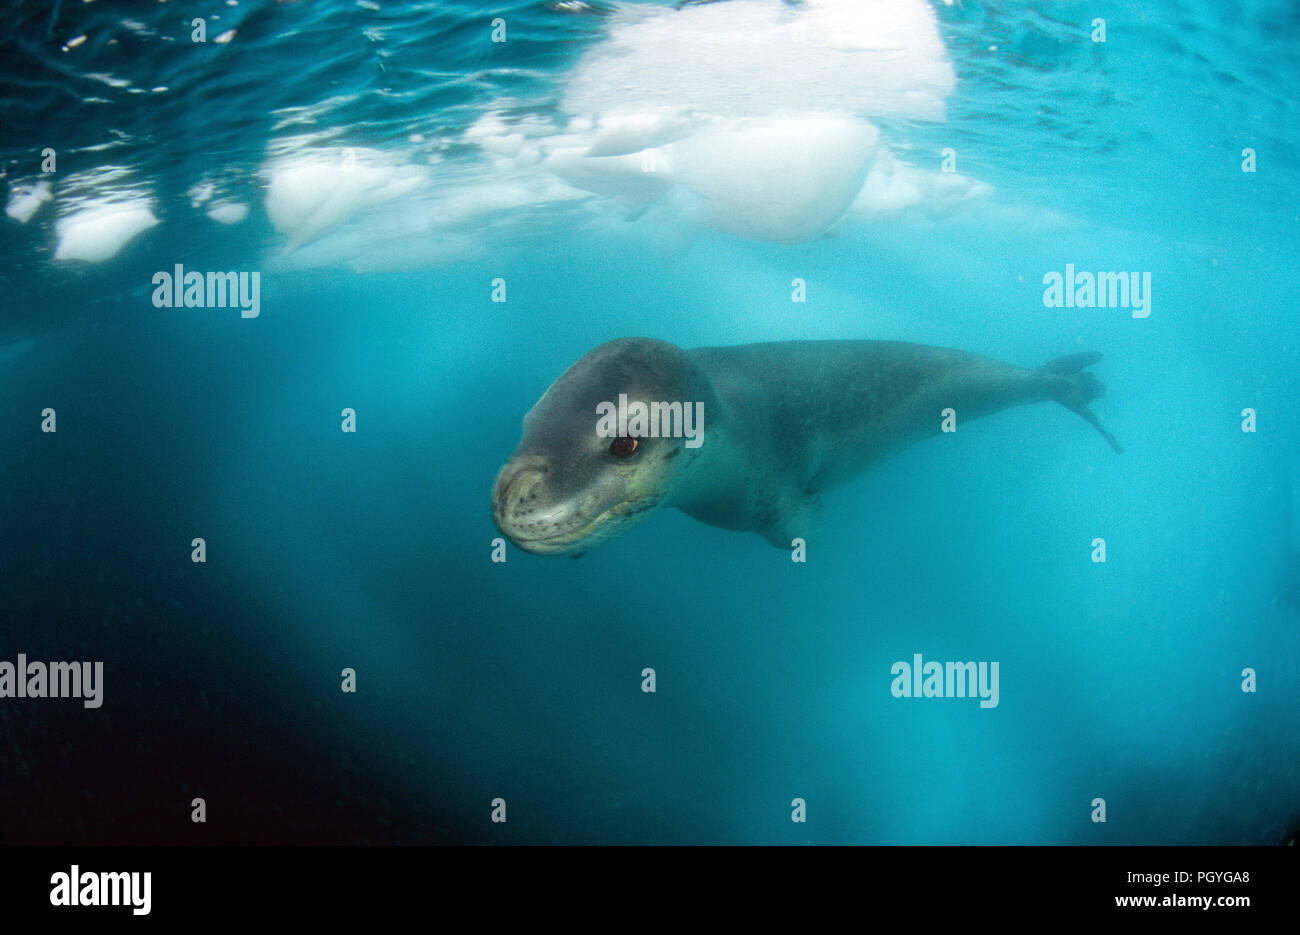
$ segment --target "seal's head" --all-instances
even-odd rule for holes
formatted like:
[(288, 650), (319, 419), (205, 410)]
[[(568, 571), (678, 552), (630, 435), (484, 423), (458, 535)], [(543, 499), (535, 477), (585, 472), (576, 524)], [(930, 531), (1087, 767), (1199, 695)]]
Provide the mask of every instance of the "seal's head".
[(638, 432), (632, 424), (621, 434), (610, 429), (619, 421), (609, 413), (625, 401), (625, 411), (636, 412), (635, 404), (657, 404), (655, 430), (671, 422), (662, 404), (682, 404), (673, 414), (717, 411), (708, 382), (680, 348), (659, 340), (636, 338), (611, 341), (589, 352), (561, 375), (523, 419), (523, 440), (497, 476), (493, 494), (493, 516), (498, 529), (521, 549), (538, 554), (581, 554), (600, 542), (623, 534), (643, 520), (668, 497), (701, 449), (698, 440), (662, 431)]

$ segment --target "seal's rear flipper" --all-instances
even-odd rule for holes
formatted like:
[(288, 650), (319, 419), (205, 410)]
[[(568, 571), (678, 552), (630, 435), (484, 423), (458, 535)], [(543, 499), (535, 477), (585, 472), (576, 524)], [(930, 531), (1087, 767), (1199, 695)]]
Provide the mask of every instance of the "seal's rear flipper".
[(1048, 390), (1051, 397), (1092, 424), (1118, 454), (1124, 450), (1113, 435), (1103, 427), (1095, 414), (1088, 407), (1088, 403), (1104, 395), (1104, 385), (1092, 374), (1084, 372), (1084, 368), (1091, 366), (1101, 360), (1102, 355), (1097, 352), (1082, 352), (1057, 358), (1038, 368), (1039, 372), (1058, 378), (1051, 381)]

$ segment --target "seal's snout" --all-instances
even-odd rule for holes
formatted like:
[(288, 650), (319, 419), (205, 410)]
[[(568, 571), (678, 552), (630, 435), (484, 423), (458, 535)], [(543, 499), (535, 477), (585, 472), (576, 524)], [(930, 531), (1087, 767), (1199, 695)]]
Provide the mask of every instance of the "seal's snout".
[(550, 470), (549, 465), (544, 459), (533, 457), (512, 458), (501, 470), (495, 483), (493, 497), (493, 515), (498, 528), (512, 538), (516, 538), (521, 524), (542, 505), (546, 478)]
[(535, 503), (542, 487), (544, 479), (542, 472), (537, 470), (511, 472), (510, 476), (499, 481), (495, 501), (498, 512), (502, 517), (513, 518), (521, 517), (531, 511), (530, 504)]
[(573, 543), (573, 532), (581, 528), (585, 518), (570, 504), (556, 499), (551, 476), (554, 467), (548, 459), (531, 455), (520, 455), (511, 459), (498, 474), (493, 493), (493, 518), (499, 530), (519, 548), (537, 554), (556, 554), (570, 551)]

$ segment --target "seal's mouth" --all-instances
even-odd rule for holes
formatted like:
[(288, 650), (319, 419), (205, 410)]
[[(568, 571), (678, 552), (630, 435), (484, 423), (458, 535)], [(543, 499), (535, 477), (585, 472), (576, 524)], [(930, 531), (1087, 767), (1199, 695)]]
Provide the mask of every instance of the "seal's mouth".
[(572, 501), (555, 503), (546, 498), (546, 467), (533, 464), (507, 464), (496, 480), (493, 497), (493, 518), (498, 529), (518, 547), (533, 554), (552, 555), (585, 551), (596, 544), (620, 535), (643, 515), (659, 506), (659, 498), (646, 495), (629, 496), (599, 510), (594, 498), (581, 495)]

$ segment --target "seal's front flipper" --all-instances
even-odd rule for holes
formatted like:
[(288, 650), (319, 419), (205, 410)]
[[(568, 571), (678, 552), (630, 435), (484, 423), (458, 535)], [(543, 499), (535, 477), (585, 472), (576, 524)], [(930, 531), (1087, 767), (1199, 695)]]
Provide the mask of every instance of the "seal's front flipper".
[(806, 541), (818, 525), (821, 512), (819, 496), (793, 493), (781, 499), (768, 516), (766, 524), (757, 531), (771, 544), (785, 551), (790, 551), (794, 539), (799, 538)]
[(1056, 358), (1039, 368), (1039, 372), (1052, 377), (1046, 386), (1049, 396), (1093, 425), (1118, 454), (1124, 450), (1115, 437), (1103, 427), (1095, 414), (1088, 407), (1088, 403), (1104, 395), (1104, 385), (1093, 375), (1083, 369), (1099, 362), (1102, 356), (1099, 352), (1084, 352)]
[(1069, 375), (1078, 373), (1082, 370), (1099, 362), (1103, 358), (1100, 352), (1082, 352), (1056, 358), (1038, 368), (1041, 372), (1060, 375)]

